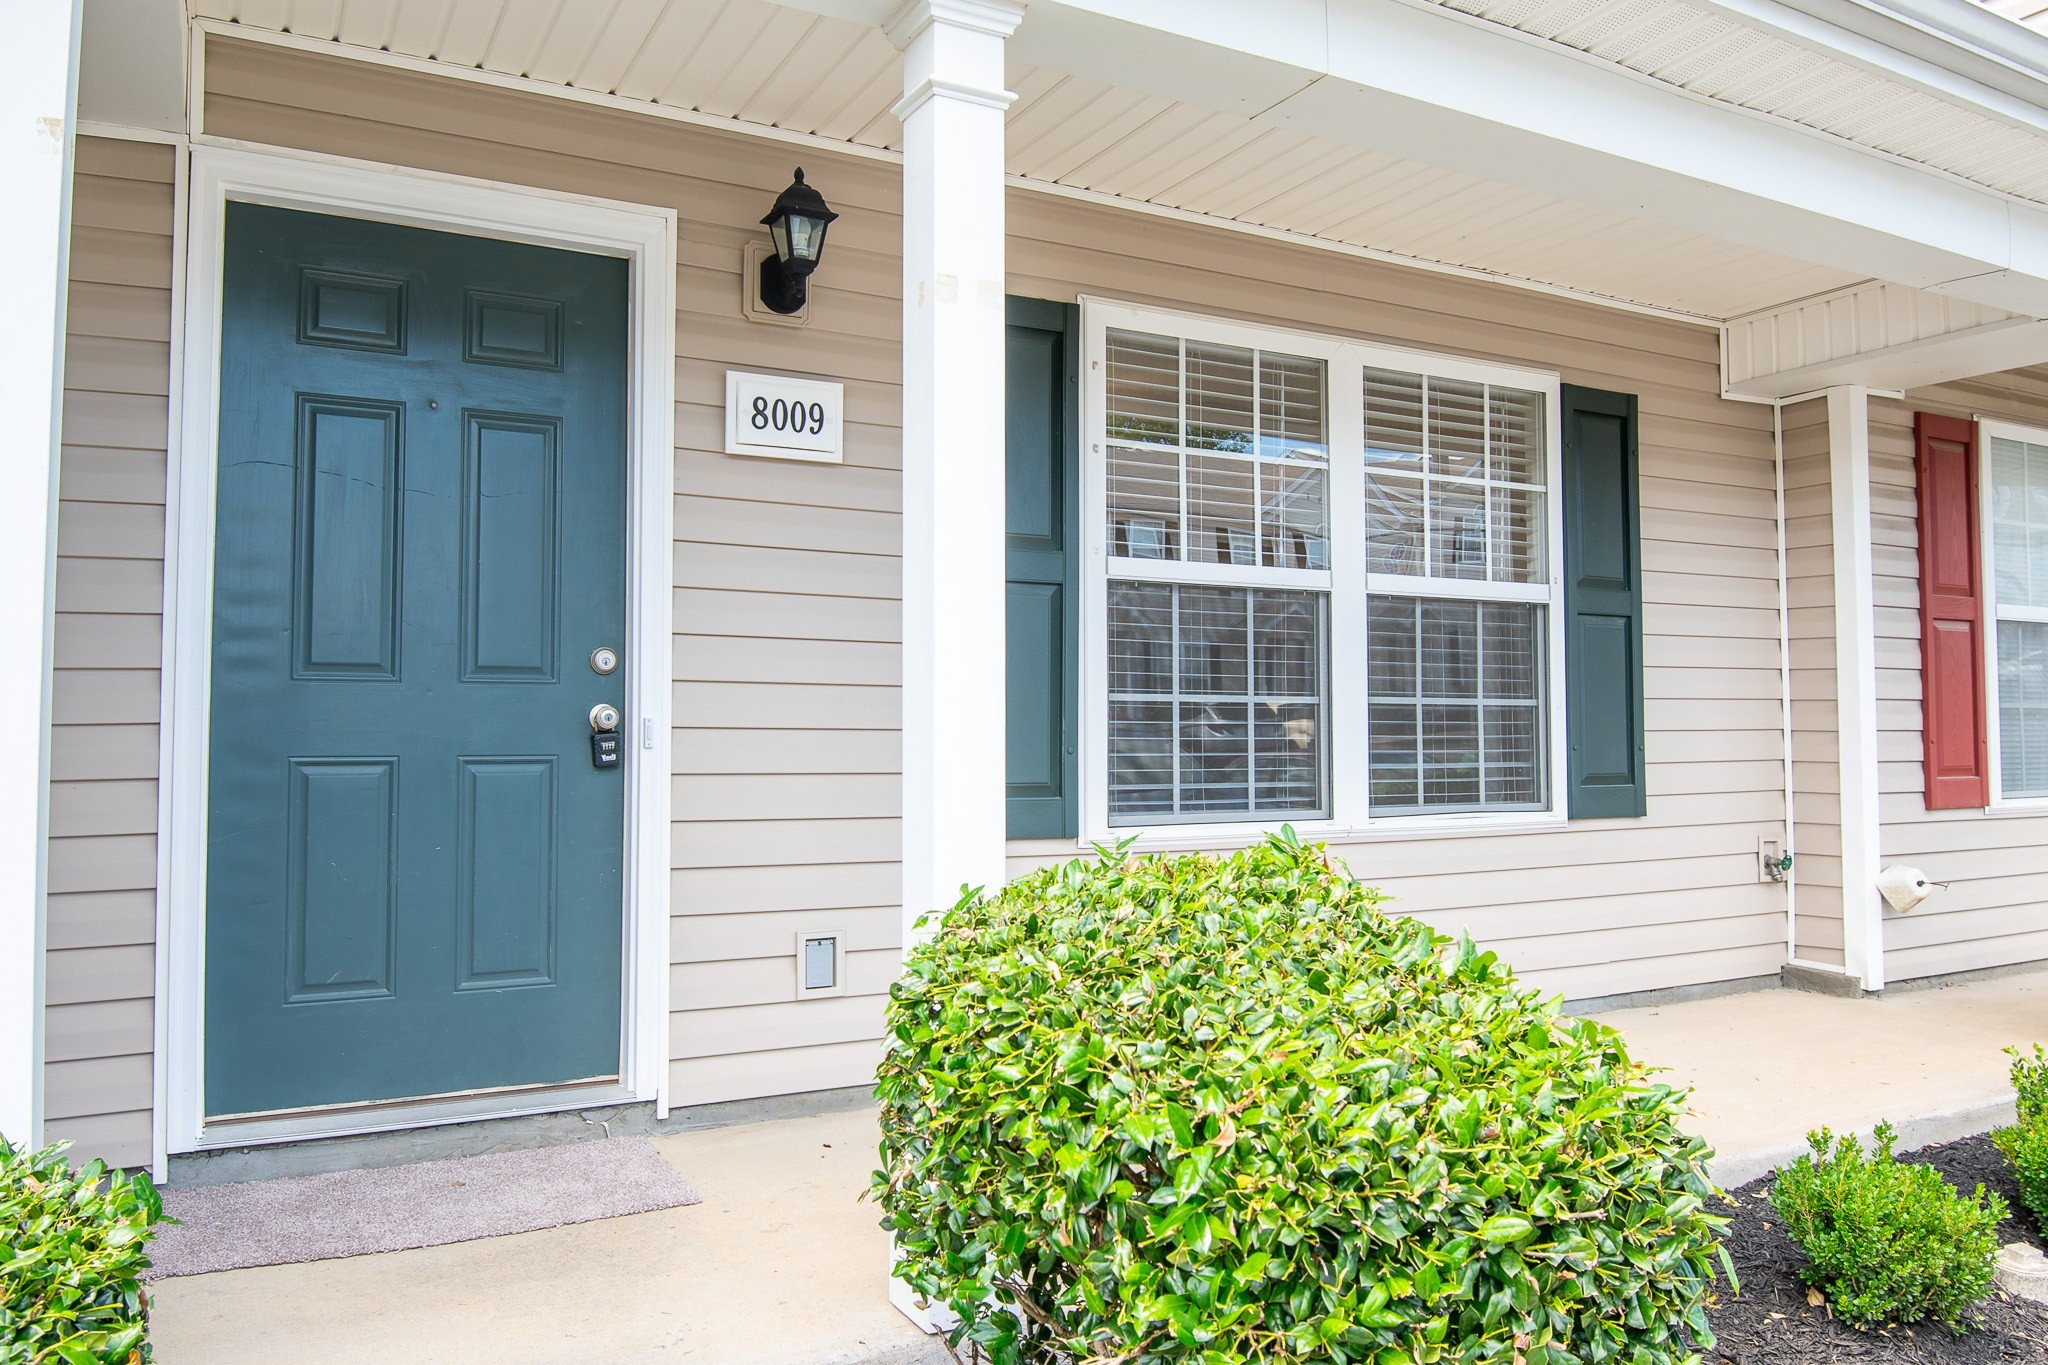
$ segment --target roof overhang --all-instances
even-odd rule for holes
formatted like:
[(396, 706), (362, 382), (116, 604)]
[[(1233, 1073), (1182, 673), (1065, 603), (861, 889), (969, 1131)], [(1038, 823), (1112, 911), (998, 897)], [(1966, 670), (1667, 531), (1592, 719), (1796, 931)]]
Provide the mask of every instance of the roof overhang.
[[(1751, 320), (1873, 285), (1984, 312), (1986, 322), (1882, 342), (1888, 367), (1908, 356), (2004, 356), (2033, 345), (2039, 331), (2007, 322), (2048, 316), (2048, 196), (2002, 190), (1982, 167), (1951, 169), (1792, 117), (1768, 98), (1755, 106), (1630, 62), (1635, 57), (1572, 33), (1571, 0), (1262, 0), (1033, 0), (1009, 47), (1020, 100), (1012, 112), (1011, 183), (1713, 323)], [(83, 117), (174, 130), (182, 125), (188, 9), (218, 31), (890, 157), (901, 133), (887, 109), (900, 90), (896, 54), (878, 31), (902, 0), (734, 0), (722, 7), (658, 0), (581, 19), (572, 0), (474, 0), (452, 21), (445, 0), (388, 0), (370, 10), (299, 0), (89, 0)], [(2048, 182), (2048, 40), (1962, 0), (1662, 0), (1675, 24), (1744, 29), (1737, 40), (1800, 45), (1796, 57), (1909, 100), (1941, 100), (1941, 139), (1976, 126), (1997, 137), (1994, 172), (2009, 150)], [(1731, 375), (1730, 393), (1761, 395), (1849, 359), (1835, 352)], [(820, 86), (852, 94), (822, 114)]]
[(1841, 385), (1900, 391), (2048, 362), (2048, 322), (1888, 284), (1871, 283), (1730, 320), (1723, 328), (1722, 368), (1724, 392), (1730, 397), (1779, 402)]
[(2009, 311), (2048, 316), (2048, 206), (2027, 203), (1787, 122), (1716, 104), (1605, 62), (1431, 5), (1382, 0), (1269, 0), (1257, 7), (1177, 0), (1036, 0), (1012, 43), (1020, 59), (1194, 103), (1234, 107), (1250, 118), (1651, 219), (1870, 277), (1946, 293)]

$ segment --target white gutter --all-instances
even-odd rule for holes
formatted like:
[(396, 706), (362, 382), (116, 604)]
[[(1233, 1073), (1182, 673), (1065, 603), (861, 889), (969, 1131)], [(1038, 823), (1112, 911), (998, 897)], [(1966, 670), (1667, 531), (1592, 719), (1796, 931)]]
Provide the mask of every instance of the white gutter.
[(1788, 4), (1809, 12), (1839, 12), (1838, 24), (1877, 36), (1901, 51), (1913, 51), (1962, 74), (1974, 74), (1999, 88), (2007, 88), (2039, 102), (2038, 86), (2048, 81), (2048, 37), (1970, 0), (1783, 0)]
[(1692, 0), (1696, 4), (1751, 27), (1764, 30), (1944, 99), (2035, 132), (2048, 129), (2048, 38), (1985, 9), (1973, 0)]

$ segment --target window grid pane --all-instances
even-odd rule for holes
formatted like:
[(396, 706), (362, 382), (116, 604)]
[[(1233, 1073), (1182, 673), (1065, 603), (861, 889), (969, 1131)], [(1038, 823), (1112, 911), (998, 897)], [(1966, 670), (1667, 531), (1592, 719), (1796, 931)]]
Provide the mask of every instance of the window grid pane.
[(1109, 548), (1114, 557), (1235, 566), (1328, 569), (1329, 551), (1325, 361), (1277, 352), (1114, 329), (1107, 333), (1106, 380)]
[(2048, 446), (1994, 436), (1990, 443), (1992, 491), (1992, 523), (1996, 601), (2001, 606), (2048, 607)]
[(2048, 624), (2006, 620), (1997, 623), (1999, 737), (2001, 790), (2006, 797), (2048, 797)]
[(1548, 581), (1546, 525), (1543, 395), (1529, 391), (1367, 367), (1364, 382), (1367, 573), (1539, 585)]
[(1532, 604), (1378, 596), (1368, 606), (1368, 651), (1370, 808), (1374, 814), (1543, 809), (1547, 804), (1547, 719), (1543, 687), (1546, 608)]
[(1161, 815), (1185, 820), (1216, 820), (1278, 813), (1309, 819), (1327, 814), (1326, 739), (1322, 698), (1326, 666), (1326, 598), (1318, 593), (1113, 581), (1109, 585), (1109, 805), (1112, 824), (1138, 824)]
[(2048, 797), (2048, 625), (2036, 620), (2008, 619), (2007, 610), (2034, 615), (2048, 604), (2048, 445), (1994, 435), (1989, 442), (1990, 516), (1998, 701), (1996, 723), (1998, 732), (2000, 795), (2009, 798)]

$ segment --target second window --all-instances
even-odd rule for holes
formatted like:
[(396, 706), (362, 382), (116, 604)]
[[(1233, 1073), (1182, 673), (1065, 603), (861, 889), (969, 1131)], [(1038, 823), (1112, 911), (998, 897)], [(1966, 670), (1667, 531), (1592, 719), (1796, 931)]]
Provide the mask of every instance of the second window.
[(1106, 755), (1105, 812), (1112, 827), (1552, 810), (1552, 638), (1557, 589), (1552, 560), (1552, 380), (1450, 360), (1439, 365), (1358, 343), (1293, 337), (1239, 326), (1153, 318), (1116, 308), (1117, 321), (1092, 330), (1099, 503), (1104, 696), (1091, 698)]

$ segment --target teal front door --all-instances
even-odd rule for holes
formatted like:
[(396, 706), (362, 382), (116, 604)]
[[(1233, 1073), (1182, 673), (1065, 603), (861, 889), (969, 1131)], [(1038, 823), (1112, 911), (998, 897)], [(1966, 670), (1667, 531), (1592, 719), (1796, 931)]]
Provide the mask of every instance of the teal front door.
[(589, 254), (238, 203), (227, 210), (211, 668), (204, 1063), (205, 1112), (215, 1118), (615, 1078), (621, 1073), (623, 766), (595, 767), (589, 713), (600, 702), (624, 711), (623, 669), (606, 670), (599, 649), (625, 657), (627, 265)]

